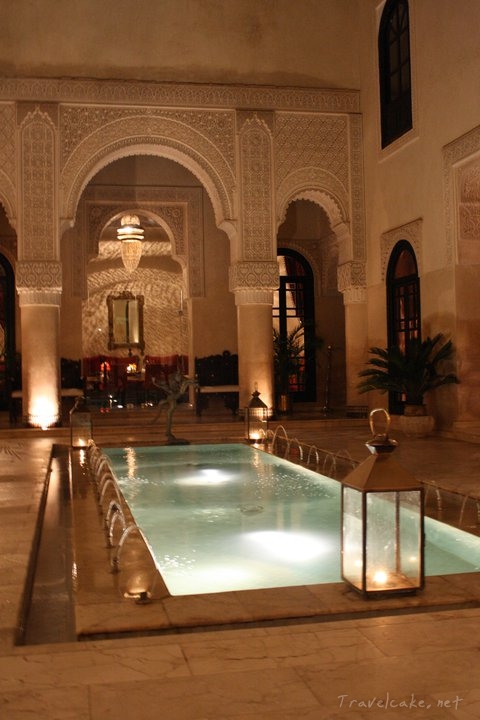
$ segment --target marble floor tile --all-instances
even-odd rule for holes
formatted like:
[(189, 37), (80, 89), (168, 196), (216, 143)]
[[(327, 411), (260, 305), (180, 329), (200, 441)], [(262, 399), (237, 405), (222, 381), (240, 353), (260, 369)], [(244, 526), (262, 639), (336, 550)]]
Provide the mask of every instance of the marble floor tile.
[(253, 717), (261, 718), (263, 713), (273, 713), (286, 708), (304, 709), (321, 705), (305, 684), (301, 681), (293, 670), (283, 669), (272, 674), (267, 670), (247, 672), (236, 672), (218, 679), (214, 676), (197, 677), (183, 680), (177, 679), (167, 682), (147, 682), (117, 686), (96, 686), (91, 692), (91, 720), (117, 720), (120, 708), (122, 720), (158, 720), (159, 716), (174, 720), (200, 720), (204, 718), (221, 718), (227, 720), (233, 715), (249, 714)]

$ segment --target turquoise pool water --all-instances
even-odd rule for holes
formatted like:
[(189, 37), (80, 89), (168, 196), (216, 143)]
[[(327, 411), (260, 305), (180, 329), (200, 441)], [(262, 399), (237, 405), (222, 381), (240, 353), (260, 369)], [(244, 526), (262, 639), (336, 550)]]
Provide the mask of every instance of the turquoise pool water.
[[(141, 527), (157, 565), (171, 594), (182, 595), (336, 582), (340, 582), (340, 483), (249, 446), (238, 444), (103, 449), (137, 524)], [(426, 539), (425, 563), (427, 575), (473, 572), (480, 570), (480, 539), (427, 517), (425, 521)]]

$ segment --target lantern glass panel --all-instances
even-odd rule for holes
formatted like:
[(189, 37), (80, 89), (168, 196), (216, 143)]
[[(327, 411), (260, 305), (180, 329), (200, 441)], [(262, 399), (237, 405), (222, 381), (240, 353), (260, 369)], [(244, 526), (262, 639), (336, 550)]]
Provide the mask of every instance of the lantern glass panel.
[(367, 493), (366, 503), (366, 592), (389, 591), (419, 587), (421, 582), (421, 544), (422, 540), (421, 491), (393, 491)]
[(74, 448), (85, 448), (93, 437), (92, 428), (92, 421), (91, 414), (87, 408), (84, 405), (76, 406), (70, 411), (71, 446)]
[(342, 573), (343, 577), (356, 587), (361, 588), (363, 583), (363, 539), (364, 535), (362, 506), (363, 508), (363, 494), (355, 489), (343, 486), (343, 536), (342, 559)]
[(245, 431), (246, 439), (251, 442), (259, 442), (265, 439), (268, 428), (268, 409), (261, 407), (247, 407), (245, 410)]

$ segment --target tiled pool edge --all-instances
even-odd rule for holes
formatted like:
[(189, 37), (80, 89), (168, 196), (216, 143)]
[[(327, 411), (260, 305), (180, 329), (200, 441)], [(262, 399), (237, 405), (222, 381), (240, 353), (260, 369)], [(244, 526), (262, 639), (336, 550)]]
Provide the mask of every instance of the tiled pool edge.
[(162, 583), (160, 591), (149, 604), (141, 605), (122, 597), (118, 588), (118, 577), (111, 573), (109, 564), (110, 552), (105, 545), (105, 539), (91, 483), (77, 493), (74, 485), (86, 471), (80, 467), (78, 456), (72, 454), (73, 514), (77, 574), (75, 592), (76, 635), (78, 639), (135, 634), (178, 632), (188, 629), (253, 625), (271, 622), (308, 620), (313, 621), (334, 620), (362, 616), (472, 607), (480, 606), (480, 573), (427, 577), (425, 590), (416, 595), (365, 600), (343, 583), (276, 588), (265, 590), (252, 590), (173, 597), (168, 595)]

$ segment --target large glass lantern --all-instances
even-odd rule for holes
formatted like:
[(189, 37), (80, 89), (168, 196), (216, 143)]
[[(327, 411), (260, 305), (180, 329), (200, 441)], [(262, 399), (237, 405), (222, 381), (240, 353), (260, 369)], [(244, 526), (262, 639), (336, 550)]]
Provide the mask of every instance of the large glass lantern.
[(71, 444), (71, 448), (86, 448), (93, 438), (92, 417), (85, 400), (83, 397), (78, 397), (75, 402), (74, 406), (70, 412), (70, 422)]
[[(394, 460), (391, 454), (396, 446), (395, 441), (388, 440), (388, 431), (375, 435), (367, 445), (372, 454), (342, 481), (342, 579), (365, 597), (414, 593), (424, 587), (424, 494), (422, 485)], [(387, 431), (390, 419), (387, 412), (382, 409), (388, 418)], [(374, 410), (370, 415), (372, 427), (372, 414), (380, 411)]]
[(248, 442), (255, 443), (265, 442), (267, 438), (268, 422), (268, 406), (259, 398), (260, 394), (255, 386), (255, 390), (252, 394), (252, 398), (249, 404), (244, 410), (245, 434), (245, 438)]

